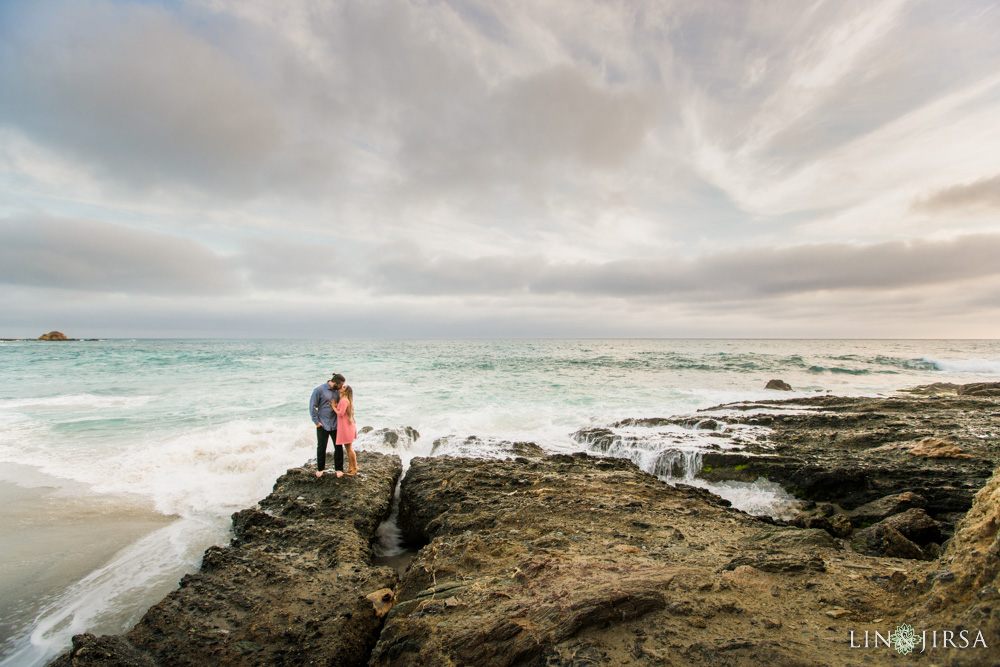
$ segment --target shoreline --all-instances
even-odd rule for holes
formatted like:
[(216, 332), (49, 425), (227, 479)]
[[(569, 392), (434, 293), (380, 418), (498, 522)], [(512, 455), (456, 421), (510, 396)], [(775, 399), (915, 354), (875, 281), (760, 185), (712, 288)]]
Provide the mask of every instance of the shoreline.
[[(121, 552), (148, 535), (175, 522), (177, 518), (162, 515), (152, 509), (112, 496), (92, 494), (85, 486), (50, 477), (27, 466), (7, 464), (0, 480), (0, 502), (6, 510), (0, 514), (0, 644), (9, 650), (19, 637), (23, 637), (47, 604), (88, 575), (111, 561)], [(20, 483), (13, 480), (16, 475), (23, 478)]]

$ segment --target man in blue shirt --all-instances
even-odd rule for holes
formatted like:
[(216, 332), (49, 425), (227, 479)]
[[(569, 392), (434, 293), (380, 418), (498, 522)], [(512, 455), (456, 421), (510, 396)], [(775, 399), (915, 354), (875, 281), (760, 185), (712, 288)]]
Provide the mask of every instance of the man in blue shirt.
[[(317, 437), (317, 477), (321, 477), (325, 468), (328, 441), (332, 438), (336, 444), (337, 417), (331, 402), (339, 399), (339, 391), (346, 381), (342, 374), (334, 374), (330, 380), (314, 389), (312, 393), (309, 406), (311, 421), (316, 425)], [(343, 473), (343, 446), (335, 444), (334, 463), (337, 477), (341, 477)]]

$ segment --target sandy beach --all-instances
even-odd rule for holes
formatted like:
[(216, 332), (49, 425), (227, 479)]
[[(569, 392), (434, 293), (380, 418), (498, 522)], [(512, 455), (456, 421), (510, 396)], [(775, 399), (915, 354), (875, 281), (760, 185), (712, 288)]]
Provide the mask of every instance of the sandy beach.
[(116, 553), (148, 534), (176, 519), (162, 515), (147, 507), (115, 497), (95, 495), (84, 485), (48, 477), (27, 466), (7, 465), (0, 477), (0, 505), (5, 509), (0, 515), (0, 643), (6, 644), (13, 636), (21, 634), (47, 602), (71, 585), (113, 559)]

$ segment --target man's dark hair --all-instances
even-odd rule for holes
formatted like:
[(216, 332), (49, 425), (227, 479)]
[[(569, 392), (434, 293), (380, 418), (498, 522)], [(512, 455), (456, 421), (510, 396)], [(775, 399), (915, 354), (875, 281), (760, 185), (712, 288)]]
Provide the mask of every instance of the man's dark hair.
[(335, 384), (340, 384), (340, 385), (344, 384), (346, 380), (344, 376), (338, 373), (332, 376), (331, 381)]

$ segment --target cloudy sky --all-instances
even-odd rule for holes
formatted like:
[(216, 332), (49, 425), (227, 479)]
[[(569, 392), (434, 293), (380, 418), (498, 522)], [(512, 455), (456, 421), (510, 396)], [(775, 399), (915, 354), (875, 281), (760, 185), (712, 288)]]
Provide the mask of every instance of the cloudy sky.
[(78, 337), (162, 336), (328, 337), (1000, 337), (1000, 3), (993, 1), (611, 0), (258, 0), (94, 1), (3, 0), (0, 11), (0, 337), (35, 336), (55, 328)]

